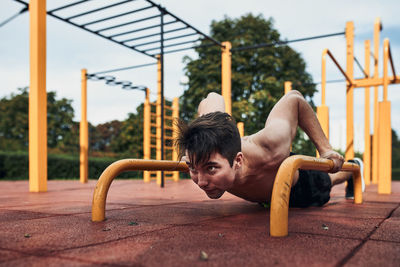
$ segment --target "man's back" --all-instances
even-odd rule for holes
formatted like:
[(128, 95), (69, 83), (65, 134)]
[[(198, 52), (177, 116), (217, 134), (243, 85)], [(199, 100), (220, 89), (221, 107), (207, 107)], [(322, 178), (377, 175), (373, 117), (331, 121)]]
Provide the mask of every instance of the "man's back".
[[(243, 170), (239, 181), (229, 192), (239, 197), (246, 199), (246, 200), (259, 202), (264, 201), (270, 201), (274, 180), (277, 172), (281, 163), (289, 154), (289, 149), (287, 152), (287, 156), (281, 156), (281, 159), (270, 160), (271, 155), (265, 148), (254, 142), (253, 136), (246, 136), (241, 139), (242, 143), (241, 146), (244, 157)], [(273, 162), (273, 164), (269, 163)], [(295, 179), (297, 179), (296, 175)]]

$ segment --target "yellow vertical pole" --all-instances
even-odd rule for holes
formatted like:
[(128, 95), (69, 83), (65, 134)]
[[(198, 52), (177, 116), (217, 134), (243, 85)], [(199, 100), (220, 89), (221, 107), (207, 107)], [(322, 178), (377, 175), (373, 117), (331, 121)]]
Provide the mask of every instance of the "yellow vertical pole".
[[(284, 92), (285, 94), (289, 93), (292, 89), (292, 83), (289, 81), (285, 81), (284, 84)], [(292, 151), (292, 143), (290, 146), (290, 151)]]
[[(354, 158), (354, 87), (347, 81), (346, 102), (346, 144), (345, 159), (348, 160)], [(354, 55), (354, 26), (353, 22), (346, 22), (346, 40), (347, 46), (346, 69), (346, 73), (351, 80), (353, 80)]]
[(29, 192), (47, 192), (47, 105), (46, 82), (46, 0), (32, 0), (29, 5), (30, 21), (30, 78), (29, 101)]
[[(317, 117), (320, 123), (322, 129), (324, 133), (328, 140), (329, 140), (329, 109), (326, 105), (326, 55), (328, 51), (327, 49), (324, 49), (322, 53), (321, 72), (321, 106), (317, 107)], [(317, 158), (319, 155), (317, 150), (317, 152)]]
[[(178, 132), (177, 121), (179, 118), (179, 98), (177, 97), (176, 96), (173, 100), (172, 109), (173, 107), (173, 119), (175, 120), (173, 123), (173, 136), (174, 140), (176, 140)], [(173, 179), (175, 182), (179, 181), (179, 173), (180, 172), (176, 171), (174, 172), (173, 173)], [(174, 147), (173, 150), (173, 160), (176, 161), (178, 160), (178, 154), (176, 149)]]
[(285, 94), (286, 94), (292, 90), (292, 82), (288, 81), (287, 81), (284, 82), (284, 86)]
[[(146, 159), (150, 159), (151, 150), (150, 146), (151, 140), (150, 133), (151, 135), (151, 124), (150, 126), (151, 114), (150, 105), (149, 90), (150, 89), (146, 88), (145, 95), (144, 110), (144, 114), (143, 135), (143, 158)], [(151, 178), (150, 177), (150, 173), (149, 171), (145, 171), (144, 170), (143, 175), (144, 182), (150, 182)]]
[(240, 136), (243, 137), (244, 135), (244, 123), (242, 122), (238, 122), (237, 125), (237, 127), (239, 131)]
[[(156, 160), (161, 160), (161, 108), (161, 61), (161, 57), (157, 55), (157, 92), (156, 113)], [(157, 184), (161, 186), (161, 171), (157, 171), (156, 180)]]
[(81, 73), (81, 110), (80, 133), (80, 183), (88, 183), (88, 148), (89, 144), (88, 135), (87, 107), (87, 76), (86, 78), (87, 70), (82, 68)]
[[(365, 87), (365, 91), (364, 122), (364, 133), (365, 145), (363, 157), (364, 165), (364, 180), (366, 185), (369, 185), (371, 181), (371, 145), (370, 122), (370, 87)], [(366, 39), (365, 44), (365, 67), (364, 71), (368, 78), (370, 78), (370, 41)]]
[(231, 48), (232, 46), (230, 42), (227, 41), (222, 43), (223, 47), (222, 48), (222, 53), (221, 60), (222, 58), (221, 67), (221, 81), (222, 95), (224, 99), (225, 103), (225, 112), (229, 114), (232, 114), (231, 105)]
[(388, 89), (389, 79), (388, 75), (389, 47), (389, 40), (385, 38), (384, 43), (383, 70), (383, 101), (379, 103), (379, 149), (379, 153), (378, 182), (378, 194), (391, 194), (391, 172), (392, 168), (391, 149), (392, 142), (391, 127), (391, 104), (388, 100)]
[[(378, 151), (379, 143), (378, 120), (378, 88), (376, 85), (374, 88), (374, 115), (373, 136), (372, 143), (373, 141), (372, 154), (372, 184), (378, 184), (378, 174), (379, 158)], [(378, 62), (379, 58), (379, 42), (381, 26), (380, 18), (376, 18), (374, 25), (374, 73), (373, 78), (375, 79), (379, 78)]]

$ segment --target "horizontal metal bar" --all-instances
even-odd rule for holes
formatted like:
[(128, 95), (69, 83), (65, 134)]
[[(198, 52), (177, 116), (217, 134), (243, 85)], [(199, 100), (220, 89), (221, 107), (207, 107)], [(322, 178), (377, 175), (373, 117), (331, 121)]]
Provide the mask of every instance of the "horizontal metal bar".
[[(179, 52), (187, 50), (194, 49), (202, 47), (206, 47), (215, 46), (215, 44), (207, 44), (203, 45), (193, 46), (189, 47), (180, 49), (165, 51), (164, 50), (164, 54), (175, 53), (175, 52)], [(158, 54), (153, 54), (151, 55), (155, 56)]]
[(270, 47), (278, 45), (284, 45), (289, 43), (305, 41), (323, 38), (326, 38), (345, 34), (345, 32), (340, 32), (338, 33), (328, 34), (310, 37), (303, 38), (286, 41), (280, 41), (269, 43), (263, 43), (249, 46), (245, 46), (233, 48), (231, 49), (232, 53), (234, 51), (240, 51), (244, 50), (261, 48), (266, 47)]
[[(363, 87), (368, 87), (383, 86), (383, 78), (364, 78), (360, 79), (355, 79), (354, 82), (354, 88)], [(400, 84), (400, 75), (395, 76), (389, 77), (388, 76), (389, 82), (389, 84)]]
[[(176, 36), (168, 38), (164, 38), (164, 41), (174, 40), (176, 39), (183, 38), (195, 35), (198, 35), (198, 33), (192, 33), (190, 34), (183, 35), (179, 36)], [(145, 43), (142, 43), (137, 45), (133, 45), (133, 47), (136, 47), (143, 46), (156, 43), (160, 43), (160, 40), (158, 40), (154, 41)]]
[(131, 14), (145, 10), (152, 8), (153, 8), (152, 6), (148, 6), (148, 7), (143, 8), (127, 12), (120, 14), (105, 18), (90, 22), (83, 24), (82, 25), (82, 26), (86, 26), (94, 24), (108, 20), (116, 18), (127, 15)]
[[(143, 28), (130, 31), (116, 34), (108, 36), (111, 38), (113, 38), (119, 36), (133, 33), (146, 30), (159, 27), (161, 25), (159, 24), (155, 25), (154, 25)], [(178, 22), (176, 21), (172, 21), (164, 23), (164, 25), (172, 24)]]
[(120, 5), (124, 4), (128, 2), (134, 1), (136, 0), (126, 0), (124, 1), (99, 8), (89, 11), (72, 16), (65, 19), (66, 20), (70, 20), (79, 17), (87, 15), (93, 13), (109, 8)]
[(133, 21), (124, 23), (121, 24), (108, 27), (98, 30), (96, 30), (96, 32), (100, 32), (113, 29), (120, 27), (129, 25), (144, 21), (153, 19), (159, 17), (160, 17), (160, 15), (156, 15), (154, 16), (148, 17)]
[(49, 11), (47, 11), (47, 13), (51, 13), (67, 8), (80, 4), (85, 2), (92, 1), (90, 0), (83, 0), (73, 3), (60, 7), (53, 9)]
[[(161, 33), (158, 32), (158, 33), (151, 34), (138, 37), (125, 40), (121, 41), (122, 42), (127, 42), (143, 39), (150, 37), (157, 36), (161, 34)], [(173, 32), (180, 30), (188, 29), (188, 28), (186, 25), (185, 27), (174, 29), (175, 30), (164, 31), (164, 35), (165, 34)]]
[(101, 71), (93, 73), (94, 74), (101, 74), (105, 73), (121, 71), (126, 70), (138, 68), (149, 66), (156, 65), (157, 63), (156, 61), (155, 63), (151, 63), (138, 65), (127, 67), (122, 68), (114, 69), (103, 71)]
[(110, 37), (99, 34), (92, 31), (75, 23), (64, 19), (54, 14), (48, 14), (51, 16), (65, 22), (89, 32), (104, 38), (113, 42), (121, 45), (127, 48), (134, 50), (143, 54), (151, 57), (156, 58), (156, 56), (154, 56), (145, 52), (136, 49), (128, 46), (115, 40), (114, 40)]
[(178, 17), (171, 13), (167, 10), (159, 5), (156, 4), (150, 0), (146, 0), (146, 1), (159, 8), (160, 12), (163, 12), (174, 18), (192, 29), (207, 39), (213, 42), (217, 45), (221, 47), (223, 46), (221, 43), (209, 36), (200, 31), (199, 30)]
[[(177, 43), (176, 43), (168, 45), (164, 45), (163, 47), (165, 48), (172, 47), (185, 44), (192, 43), (199, 41), (202, 41), (199, 39), (195, 40), (185, 42)], [(160, 49), (160, 47), (153, 47), (155, 48), (146, 49), (142, 50), (146, 52), (154, 50)]]

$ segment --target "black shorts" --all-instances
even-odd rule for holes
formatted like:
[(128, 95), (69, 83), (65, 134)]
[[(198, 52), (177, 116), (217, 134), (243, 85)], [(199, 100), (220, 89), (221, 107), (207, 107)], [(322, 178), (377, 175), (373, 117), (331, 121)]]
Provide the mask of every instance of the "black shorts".
[(289, 205), (291, 207), (303, 207), (301, 208), (312, 206), (322, 206), (330, 200), (330, 193), (332, 185), (331, 180), (328, 174), (324, 172), (312, 170), (299, 170), (299, 178), (295, 186), (291, 188), (290, 198)]

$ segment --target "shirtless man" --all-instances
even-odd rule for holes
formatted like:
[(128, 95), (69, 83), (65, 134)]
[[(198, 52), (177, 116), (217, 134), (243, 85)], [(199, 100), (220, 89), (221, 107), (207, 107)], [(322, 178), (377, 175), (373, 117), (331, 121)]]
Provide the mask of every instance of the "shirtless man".
[[(176, 142), (180, 150), (180, 155), (187, 163), (192, 180), (212, 199), (220, 198), (227, 191), (237, 196), (250, 201), (262, 203), (270, 202), (274, 180), (280, 164), (290, 155), (290, 146), (295, 136), (298, 125), (308, 135), (320, 153), (321, 157), (333, 160), (334, 166), (331, 174), (317, 171), (297, 171), (294, 178), (290, 199), (290, 206), (295, 207), (321, 206), (328, 202), (331, 187), (350, 179), (352, 173), (339, 171), (345, 159), (338, 153), (333, 150), (324, 134), (312, 108), (298, 91), (293, 90), (281, 98), (271, 111), (265, 123), (265, 127), (255, 134), (241, 138), (233, 118), (226, 113), (223, 97), (215, 93), (210, 93), (198, 106), (198, 118), (188, 125), (180, 122), (179, 126), (180, 132)], [(352, 193), (346, 191), (346, 196)]]

